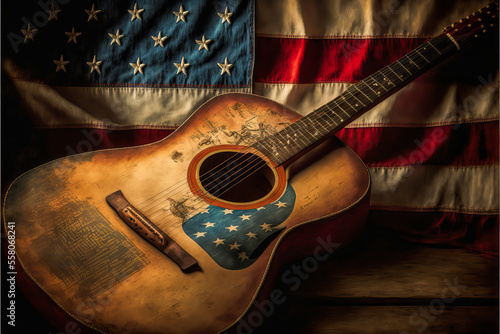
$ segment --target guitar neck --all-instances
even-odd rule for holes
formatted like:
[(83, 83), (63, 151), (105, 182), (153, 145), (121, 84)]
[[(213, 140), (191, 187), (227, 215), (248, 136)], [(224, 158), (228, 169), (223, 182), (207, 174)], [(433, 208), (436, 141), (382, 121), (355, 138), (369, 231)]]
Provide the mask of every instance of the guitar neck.
[(341, 129), (358, 117), (402, 88), (428, 70), (453, 54), (459, 51), (461, 47), (451, 35), (444, 33), (426, 42), (411, 52), (361, 81), (351, 86), (339, 96), (316, 110), (280, 131), (259, 141), (252, 146), (265, 154), (277, 165), (281, 165), (315, 146)]

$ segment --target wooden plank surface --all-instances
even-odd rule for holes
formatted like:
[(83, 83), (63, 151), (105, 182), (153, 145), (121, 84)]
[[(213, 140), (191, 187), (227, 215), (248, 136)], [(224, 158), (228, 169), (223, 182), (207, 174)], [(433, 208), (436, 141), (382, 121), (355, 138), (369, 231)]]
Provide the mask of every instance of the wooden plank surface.
[[(487, 259), (457, 248), (430, 247), (402, 240), (384, 230), (369, 228), (356, 243), (343, 250), (335, 252), (333, 256), (311, 272), (302, 271), (308, 278), (301, 279), (297, 289), (295, 284), (278, 279), (275, 289), (283, 291), (286, 299), (283, 304), (273, 306), (272, 312), (260, 316), (267, 321), (241, 329), (240, 334), (278, 333), (317, 334), (331, 333), (498, 333), (498, 260)], [(40, 333), (57, 333), (40, 318), (29, 305), (20, 303), (18, 311), (19, 326), (14, 333), (26, 333), (25, 329), (36, 323)], [(283, 268), (282, 273), (292, 269), (292, 265), (302, 266), (303, 259)], [(20, 302), (23, 296), (17, 295)]]
[[(275, 288), (285, 292), (286, 300), (282, 305), (275, 305), (273, 314), (268, 317), (264, 325), (253, 328), (251, 333), (458, 333), (498, 333), (498, 269), (498, 259), (488, 259), (459, 248), (435, 247), (406, 241), (383, 229), (369, 227), (356, 243), (338, 252), (314, 271), (306, 272), (303, 259), (284, 268)], [(290, 284), (290, 274), (283, 279), (284, 272), (293, 271), (293, 265), (302, 269), (299, 288), (295, 289), (298, 284)]]
[(301, 304), (288, 308), (275, 317), (280, 321), (275, 321), (271, 324), (267, 324), (254, 333), (314, 333), (318, 334), (345, 333), (397, 333), (401, 334), (416, 333), (498, 333), (498, 307), (492, 306), (450, 306), (441, 311), (435, 310), (431, 311), (425, 306), (313, 306)]
[(405, 299), (432, 298), (438, 296), (445, 290), (454, 285), (458, 286), (458, 298), (498, 298), (498, 260), (487, 259), (476, 254), (472, 254), (461, 248), (444, 248), (427, 246), (411, 242), (392, 236), (382, 236), (383, 232), (372, 231), (373, 237), (366, 234), (354, 245), (318, 268), (303, 284), (296, 294), (303, 297), (348, 298), (390, 298)]

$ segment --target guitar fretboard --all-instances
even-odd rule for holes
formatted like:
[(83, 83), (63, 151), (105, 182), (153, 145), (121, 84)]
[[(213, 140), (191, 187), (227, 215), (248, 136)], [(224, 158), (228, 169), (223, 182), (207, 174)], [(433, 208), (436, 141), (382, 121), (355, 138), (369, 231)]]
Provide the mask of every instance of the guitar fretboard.
[(424, 43), (414, 50), (391, 64), (353, 85), (336, 98), (278, 132), (257, 142), (251, 146), (266, 154), (277, 166), (281, 164), (318, 142), (344, 127), (353, 120), (409, 83), (426, 71), (459, 50), (459, 45), (449, 36), (443, 34)]

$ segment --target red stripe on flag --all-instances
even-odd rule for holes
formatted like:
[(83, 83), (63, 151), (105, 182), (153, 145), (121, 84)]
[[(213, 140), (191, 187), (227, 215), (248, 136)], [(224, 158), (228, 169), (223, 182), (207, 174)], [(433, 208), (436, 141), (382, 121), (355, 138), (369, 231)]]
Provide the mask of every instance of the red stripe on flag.
[(303, 83), (338, 82), (356, 82), (373, 73), (403, 56), (424, 42), (427, 38), (383, 38), (361, 39), (313, 39), (256, 37), (254, 81), (268, 83)]
[(458, 246), (463, 246), (490, 256), (498, 256), (498, 246), (499, 218), (498, 214), (486, 215), (479, 215), (450, 212), (426, 212), (375, 210), (371, 209), (369, 215), (369, 222), (390, 228), (401, 233), (405, 238), (419, 242), (431, 244), (442, 244)]
[(345, 128), (339, 131), (336, 135), (356, 152), (368, 166), (377, 167), (403, 166), (420, 164), (443, 165), (457, 165), (461, 166), (494, 164), (499, 162), (499, 126), (498, 121), (461, 124), (432, 127), (379, 127), (357, 128)]

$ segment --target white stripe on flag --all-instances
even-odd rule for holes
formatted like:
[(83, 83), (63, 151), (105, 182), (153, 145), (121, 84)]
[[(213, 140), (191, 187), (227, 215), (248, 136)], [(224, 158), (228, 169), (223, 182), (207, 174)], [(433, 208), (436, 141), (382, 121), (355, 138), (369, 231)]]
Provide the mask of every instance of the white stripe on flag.
[(134, 128), (144, 127), (153, 128), (169, 128), (180, 125), (186, 119), (199, 107), (212, 97), (229, 92), (242, 92), (249, 93), (249, 89), (173, 88), (119, 87), (114, 88), (106, 87), (81, 87), (51, 86), (30, 82), (13, 80), (23, 100), (31, 110), (31, 114), (36, 116), (36, 127), (79, 127)]
[[(444, 1), (428, 0), (410, 1), (388, 0), (362, 0), (340, 1), (323, 0), (309, 1), (295, 1), (268, 0), (264, 1), (257, 1), (256, 10), (256, 34), (262, 36), (279, 36), (309, 38), (323, 38), (331, 36), (338, 36), (353, 37), (360, 36), (425, 37), (433, 37), (441, 33), (442, 28), (467, 16), (485, 6), (491, 1), (486, 0), (476, 1)], [(437, 18), (436, 13), (440, 13)]]
[(372, 180), (372, 189), (371, 206), (376, 209), (410, 211), (449, 211), (476, 214), (498, 214), (499, 182), (499, 169), (497, 164), (489, 166), (460, 167), (442, 166), (421, 166), (392, 168), (380, 167), (369, 168)]
[[(378, 105), (349, 125), (348, 127), (388, 126), (429, 126), (495, 120), (499, 119), (498, 80), (490, 82), (486, 78), (482, 78), (482, 82), (478, 81), (476, 86), (469, 86), (452, 84), (445, 86), (439, 83), (417, 81), (410, 84), (399, 92)], [(352, 84), (346, 83), (289, 84), (278, 84), (256, 83), (254, 87), (254, 93), (268, 98), (283, 104), (301, 114), (305, 115), (328, 102), (339, 95)], [(429, 105), (429, 99), (414, 99), (415, 91), (421, 96), (432, 97), (432, 105)], [(404, 105), (404, 110), (400, 107)], [(438, 91), (439, 95), (434, 93)]]

